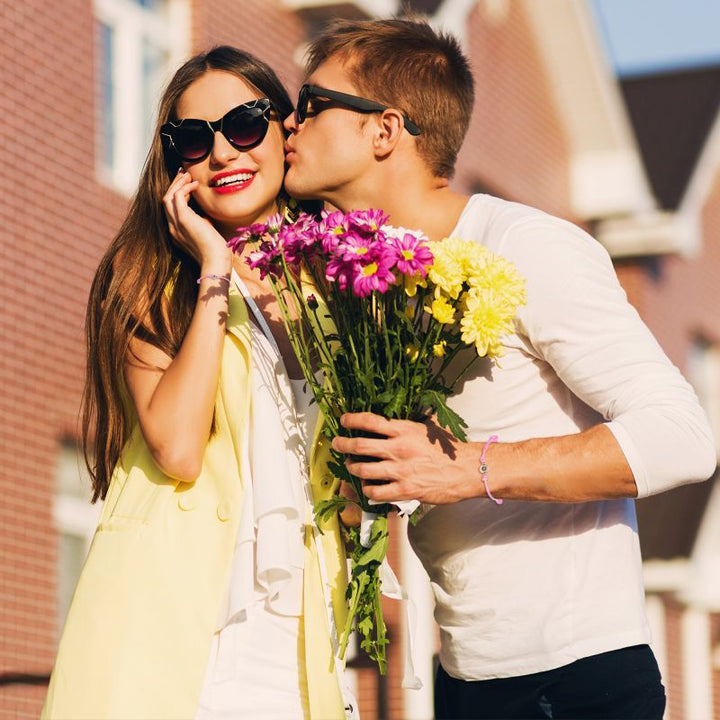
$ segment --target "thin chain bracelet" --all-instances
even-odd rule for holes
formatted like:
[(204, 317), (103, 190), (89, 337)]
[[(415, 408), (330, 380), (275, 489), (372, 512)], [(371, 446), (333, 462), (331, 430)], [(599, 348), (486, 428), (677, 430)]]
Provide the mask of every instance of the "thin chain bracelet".
[(223, 280), (230, 284), (230, 278), (226, 276), (222, 275), (212, 274), (203, 275), (198, 278), (196, 282), (200, 284), (203, 279), (210, 279)]

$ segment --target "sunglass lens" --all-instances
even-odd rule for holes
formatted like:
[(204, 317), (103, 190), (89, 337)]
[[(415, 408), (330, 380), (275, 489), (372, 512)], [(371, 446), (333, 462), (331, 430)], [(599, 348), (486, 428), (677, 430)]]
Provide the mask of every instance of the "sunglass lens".
[(185, 123), (176, 129), (173, 134), (173, 142), (180, 157), (185, 161), (191, 162), (199, 160), (205, 157), (209, 152), (212, 146), (213, 137), (207, 125), (194, 125)]
[(268, 121), (263, 107), (242, 108), (224, 119), (223, 126), (223, 132), (229, 141), (238, 149), (250, 149), (258, 145), (264, 138), (268, 128)]
[(308, 91), (307, 86), (303, 85), (300, 89), (296, 111), (296, 120), (298, 124), (301, 124), (305, 121), (306, 117), (308, 101)]

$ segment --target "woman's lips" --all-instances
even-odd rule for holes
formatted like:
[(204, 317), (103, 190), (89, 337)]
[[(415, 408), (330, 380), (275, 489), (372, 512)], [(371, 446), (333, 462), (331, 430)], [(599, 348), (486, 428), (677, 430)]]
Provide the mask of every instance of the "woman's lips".
[(226, 194), (240, 191), (246, 189), (253, 181), (255, 176), (255, 172), (243, 170), (218, 174), (212, 178), (210, 185), (213, 191), (219, 194)]

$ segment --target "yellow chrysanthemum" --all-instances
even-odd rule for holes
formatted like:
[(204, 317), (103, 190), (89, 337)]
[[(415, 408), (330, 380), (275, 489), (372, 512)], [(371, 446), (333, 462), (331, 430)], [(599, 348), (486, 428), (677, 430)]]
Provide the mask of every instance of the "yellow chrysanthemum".
[(441, 295), (433, 300), (430, 308), (426, 308), (427, 311), (431, 313), (434, 319), (441, 324), (449, 324), (453, 322), (455, 317), (455, 307), (450, 303), (446, 297)]
[(489, 251), (477, 242), (451, 237), (442, 240), (432, 246), (433, 258), (433, 264), (429, 271), (429, 276), (432, 282), (438, 286), (450, 297), (457, 298), (462, 289), (463, 285), (468, 283), (471, 277), (482, 272), (486, 259), (490, 255)]
[(420, 275), (415, 275), (413, 276), (405, 276), (405, 291), (408, 297), (413, 297), (416, 295), (418, 287), (427, 288), (427, 281)]
[(488, 252), (483, 259), (475, 265), (468, 281), (471, 288), (491, 290), (508, 303), (516, 307), (525, 303), (526, 299), (525, 281), (511, 262), (500, 256)]
[(501, 357), (505, 353), (501, 343), (501, 336), (512, 332), (516, 306), (509, 303), (492, 290), (474, 288), (468, 294), (466, 302), (467, 308), (460, 321), (461, 337), (466, 344), (475, 344), (478, 355), (494, 358)]
[(433, 354), (437, 357), (442, 357), (446, 355), (446, 350), (447, 341), (443, 340), (438, 343), (433, 345)]
[(462, 264), (462, 259), (455, 250), (453, 243), (454, 239), (448, 240), (446, 239), (432, 245), (433, 263), (428, 272), (428, 276), (431, 282), (438, 287), (449, 297), (457, 298), (461, 290), (464, 280)]
[(432, 244), (433, 264), (428, 273), (429, 280), (434, 286), (434, 300), (431, 307), (426, 309), (436, 321), (446, 324), (453, 322), (455, 312), (461, 313), (460, 327), (463, 342), (475, 345), (479, 355), (497, 358), (504, 353), (500, 339), (503, 335), (512, 332), (514, 317), (518, 307), (526, 302), (525, 282), (512, 263), (504, 258), (492, 253), (479, 243), (451, 237)]

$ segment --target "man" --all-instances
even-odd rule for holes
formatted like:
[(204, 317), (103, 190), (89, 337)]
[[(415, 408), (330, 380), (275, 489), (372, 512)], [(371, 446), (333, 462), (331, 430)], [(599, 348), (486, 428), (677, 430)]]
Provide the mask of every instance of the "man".
[[(288, 119), (286, 188), (297, 198), (319, 197), (344, 211), (382, 207), (394, 225), (421, 229), (434, 241), (449, 235), (475, 240), (513, 261), (527, 281), (527, 304), (518, 314), (515, 333), (506, 338), (502, 368), (481, 361), (450, 404), (468, 422), (470, 442), (437, 441), (439, 431), (428, 423), (388, 420), (372, 414), (345, 415), (343, 425), (384, 436), (378, 439), (335, 438), (334, 448), (348, 455), (347, 467), (364, 481), (367, 496), (380, 501), (416, 498), (434, 506), (409, 534), (432, 580), (441, 635), (440, 666), (436, 683), (436, 713), (439, 718), (662, 718), (666, 698), (650, 648), (633, 499), (709, 477), (715, 469), (715, 453), (707, 421), (692, 391), (627, 302), (605, 250), (579, 228), (536, 210), (481, 194), (467, 198), (447, 185), (472, 112), (473, 83), (468, 64), (455, 42), (417, 21), (340, 22), (313, 42), (309, 51), (308, 84), (302, 88), (296, 113)], [(357, 462), (355, 455), (375, 456), (378, 463)]]

